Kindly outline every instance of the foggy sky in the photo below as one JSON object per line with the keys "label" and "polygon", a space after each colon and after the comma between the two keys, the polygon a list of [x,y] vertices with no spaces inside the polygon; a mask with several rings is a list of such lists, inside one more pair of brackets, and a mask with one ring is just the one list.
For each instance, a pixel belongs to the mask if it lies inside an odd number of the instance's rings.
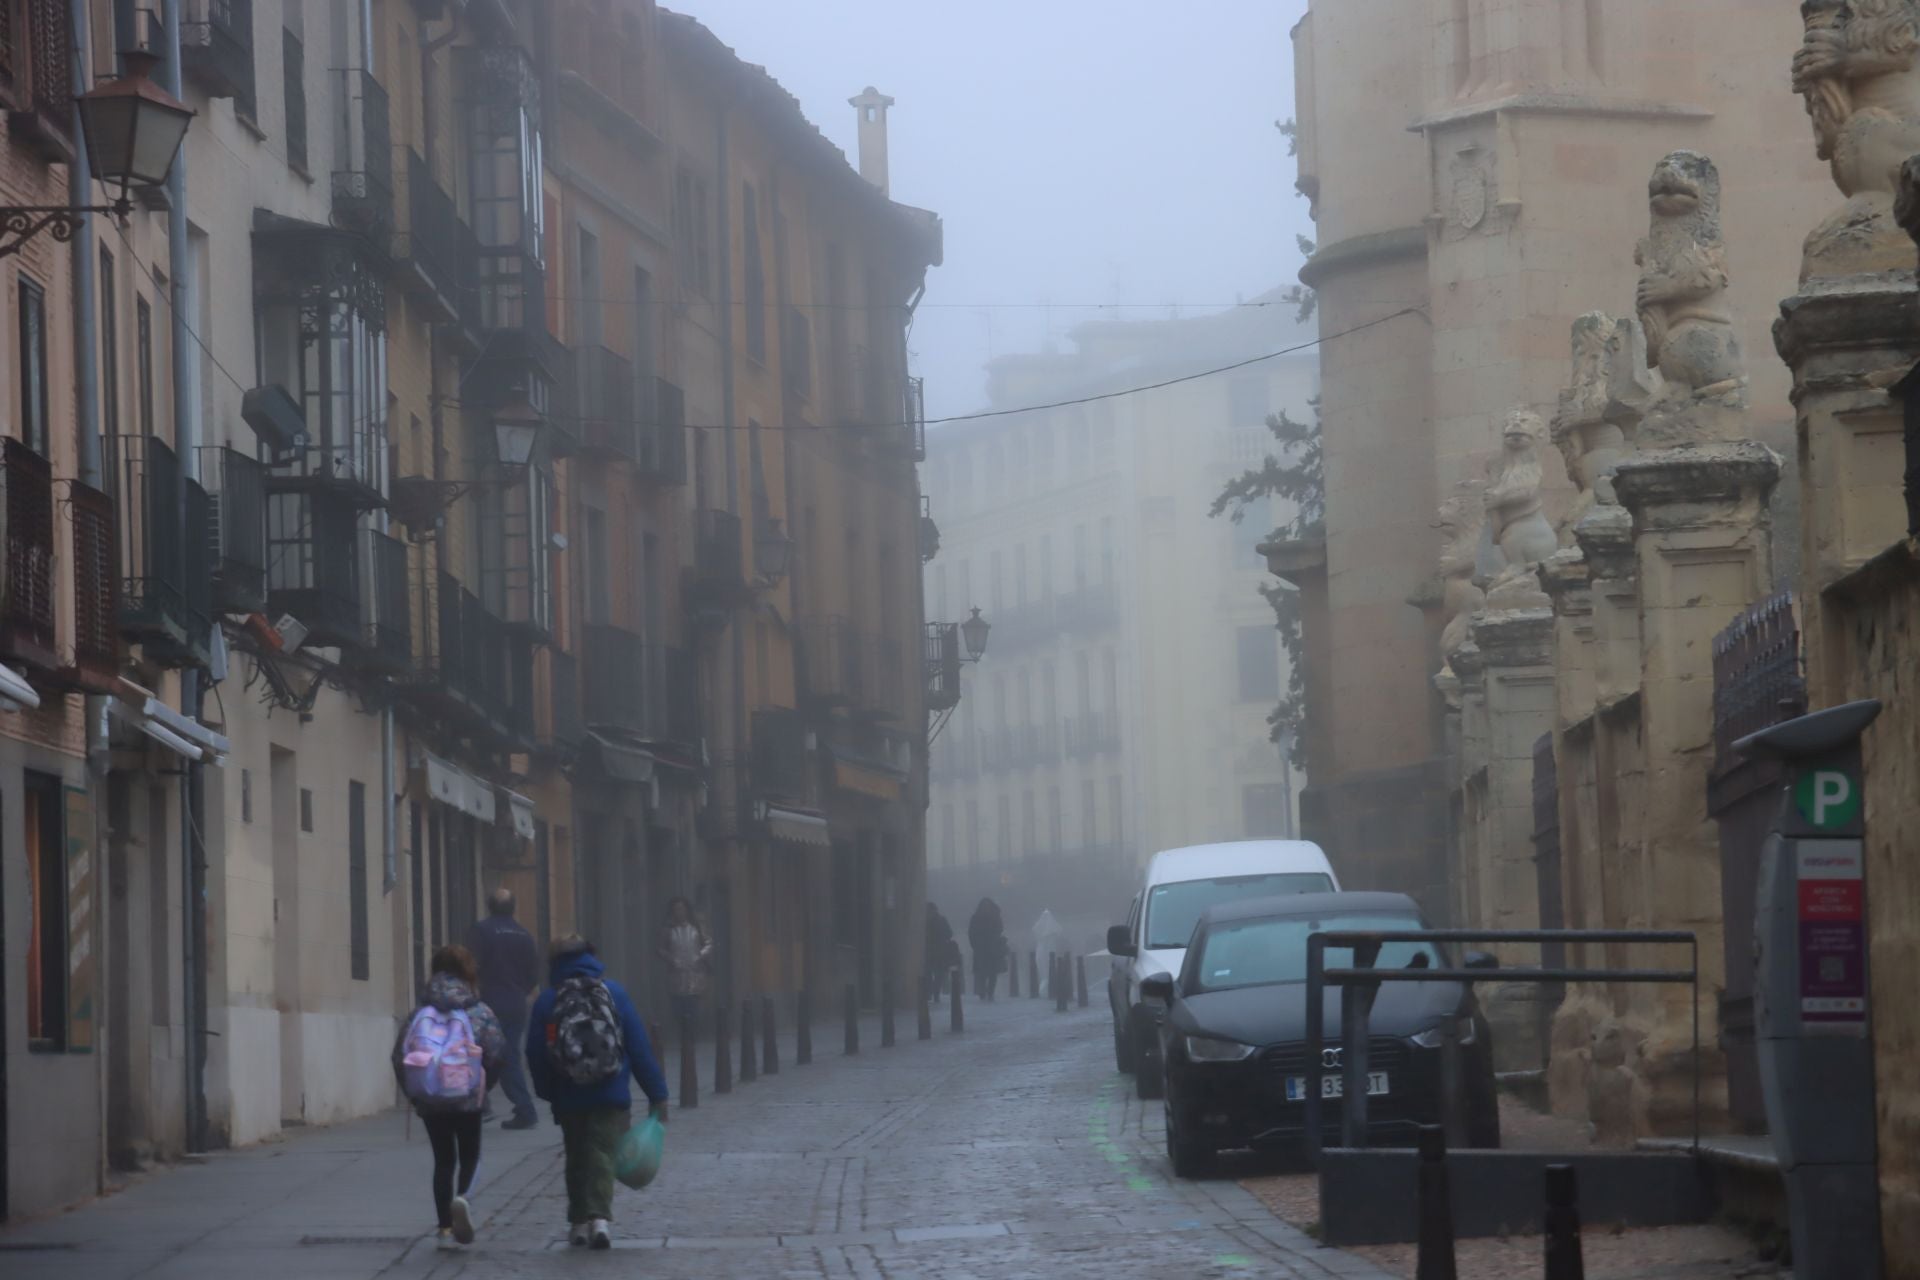
{"label": "foggy sky", "polygon": [[[1295,234],[1313,235],[1305,204],[1293,191],[1294,165],[1273,122],[1294,115],[1290,31],[1308,0],[1190,0],[1183,4],[1129,0],[665,0],[666,7],[697,17],[748,61],[765,64],[829,138],[855,157],[855,118],[846,100],[869,83],[898,100],[890,115],[892,195],[944,216],[946,264],[934,270],[910,338],[916,372],[926,375],[929,415],[968,411],[984,400],[983,364],[990,354],[1036,349],[1086,318],[1164,316],[1169,302],[1207,311],[1294,280],[1300,261]],[[1152,304],[1099,312],[1075,303]]]}

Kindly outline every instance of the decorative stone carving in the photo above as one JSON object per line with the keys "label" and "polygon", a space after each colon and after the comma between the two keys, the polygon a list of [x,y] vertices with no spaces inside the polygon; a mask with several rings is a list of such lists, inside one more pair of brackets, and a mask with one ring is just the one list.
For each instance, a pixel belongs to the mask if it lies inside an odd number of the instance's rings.
{"label": "decorative stone carving", "polygon": [[1726,297],[1728,278],[1720,217],[1720,183],[1716,167],[1707,156],[1684,150],[1671,153],[1658,162],[1649,183],[1650,231],[1636,248],[1635,261],[1642,269],[1635,306],[1644,329],[1648,362],[1663,381],[1638,430],[1642,449],[1699,444],[1737,437],[1748,381]]}
{"label": "decorative stone carving", "polygon": [[1848,203],[1809,234],[1801,279],[1886,271],[1908,266],[1891,215],[1899,170],[1906,159],[1920,149],[1920,0],[1807,0],[1802,6],[1805,34],[1792,62],[1793,82],[1813,121],[1817,153],[1825,160]]}
{"label": "decorative stone carving", "polygon": [[1485,541],[1497,550],[1502,568],[1487,583],[1488,608],[1532,608],[1546,605],[1532,568],[1559,549],[1559,536],[1544,513],[1542,496],[1543,472],[1539,451],[1547,436],[1545,425],[1536,413],[1522,409],[1511,412],[1503,425],[1502,453],[1489,467],[1489,481],[1484,497],[1487,519]]}
{"label": "decorative stone carving", "polygon": [[1441,637],[1441,654],[1450,655],[1468,638],[1471,615],[1483,606],[1486,594],[1477,582],[1477,553],[1483,521],[1484,505],[1480,495],[1483,484],[1477,480],[1463,481],[1443,503],[1434,526],[1442,535],[1440,562],[1442,608],[1447,619]]}
{"label": "decorative stone carving", "polygon": [[1623,428],[1608,416],[1616,381],[1613,366],[1624,354],[1619,322],[1599,311],[1576,318],[1572,328],[1572,378],[1562,393],[1552,427],[1553,438],[1564,456],[1568,473],[1579,486],[1579,493],[1561,528],[1561,541],[1566,542],[1580,519],[1597,504],[1610,505],[1616,502],[1611,479],[1613,466],[1630,448]]}

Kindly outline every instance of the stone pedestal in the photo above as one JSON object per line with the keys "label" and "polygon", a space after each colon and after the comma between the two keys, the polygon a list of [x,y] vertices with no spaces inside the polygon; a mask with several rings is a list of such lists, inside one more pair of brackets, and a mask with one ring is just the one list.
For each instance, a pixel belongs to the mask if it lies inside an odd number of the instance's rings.
{"label": "stone pedestal", "polygon": [[[1713,1046],[1724,949],[1718,832],[1706,815],[1704,800],[1712,755],[1713,638],[1738,614],[1770,591],[1772,579],[1769,498],[1782,468],[1777,454],[1755,442],[1737,442],[1660,450],[1621,461],[1614,487],[1633,519],[1640,602],[1640,735],[1647,768],[1640,806],[1646,826],[1641,865],[1621,868],[1629,878],[1628,927],[1693,930],[1698,937],[1707,1105],[1714,1113],[1724,1109],[1724,1072]],[[1632,1097],[1634,1131],[1685,1132],[1691,1125],[1691,1008],[1685,988],[1640,986],[1626,995],[1626,1023],[1647,1025],[1643,1041],[1627,1047],[1625,1065],[1644,1089],[1645,1114]],[[1654,964],[1659,956],[1639,947],[1635,964]]]}

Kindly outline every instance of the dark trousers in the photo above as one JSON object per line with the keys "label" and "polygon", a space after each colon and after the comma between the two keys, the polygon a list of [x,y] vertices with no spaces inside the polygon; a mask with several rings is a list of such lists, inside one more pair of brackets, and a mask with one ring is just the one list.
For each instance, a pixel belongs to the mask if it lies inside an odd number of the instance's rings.
{"label": "dark trousers", "polygon": [[505,1057],[499,1080],[503,1092],[512,1106],[514,1120],[534,1119],[537,1115],[535,1104],[528,1085],[523,1056],[527,1022],[524,1011],[511,1021],[509,1015],[498,1014],[506,1042]]}
{"label": "dark trousers", "polygon": [[978,998],[991,1001],[994,997],[999,973],[997,961],[976,957],[975,966],[975,993]]}
{"label": "dark trousers", "polygon": [[480,1158],[482,1125],[479,1111],[426,1113],[422,1115],[423,1125],[431,1145],[434,1161],[432,1185],[439,1228],[448,1229],[452,1226],[451,1201],[455,1193],[456,1162],[458,1167],[457,1193],[464,1196],[471,1187]]}
{"label": "dark trousers", "polygon": [[630,1125],[630,1111],[623,1107],[594,1107],[577,1110],[560,1111],[557,1115],[564,1141],[564,1167],[569,1223],[575,1225],[612,1217],[615,1151]]}

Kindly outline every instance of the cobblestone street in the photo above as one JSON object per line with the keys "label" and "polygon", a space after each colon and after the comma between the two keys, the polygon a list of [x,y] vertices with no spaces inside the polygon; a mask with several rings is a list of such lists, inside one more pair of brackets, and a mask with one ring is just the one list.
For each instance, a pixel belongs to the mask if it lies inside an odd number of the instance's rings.
{"label": "cobblestone street", "polygon": [[566,1249],[557,1130],[504,1134],[490,1127],[475,1202],[482,1234],[471,1250],[449,1255],[433,1250],[425,1139],[397,1113],[156,1174],[79,1211],[0,1234],[0,1267],[11,1280],[172,1280],[190,1277],[547,1277],[591,1269],[654,1277],[925,1277],[929,1280],[1156,1276],[1383,1277],[1373,1266],[1324,1247],[1279,1221],[1232,1180],[1177,1184],[1165,1165],[1157,1102],[1142,1108],[1112,1066],[1103,1008],[1059,1014],[1037,1000],[968,1006],[968,1033],[950,1037],[941,1008],[933,1041],[917,1043],[909,1016],[898,1047],[882,1050],[870,1019],[858,1058],[841,1056],[839,1027],[817,1027],[815,1064],[793,1067],[791,1038],[782,1045],[783,1071],[672,1117],[666,1166],[653,1188],[618,1195],[615,1252],[600,1256]]}

